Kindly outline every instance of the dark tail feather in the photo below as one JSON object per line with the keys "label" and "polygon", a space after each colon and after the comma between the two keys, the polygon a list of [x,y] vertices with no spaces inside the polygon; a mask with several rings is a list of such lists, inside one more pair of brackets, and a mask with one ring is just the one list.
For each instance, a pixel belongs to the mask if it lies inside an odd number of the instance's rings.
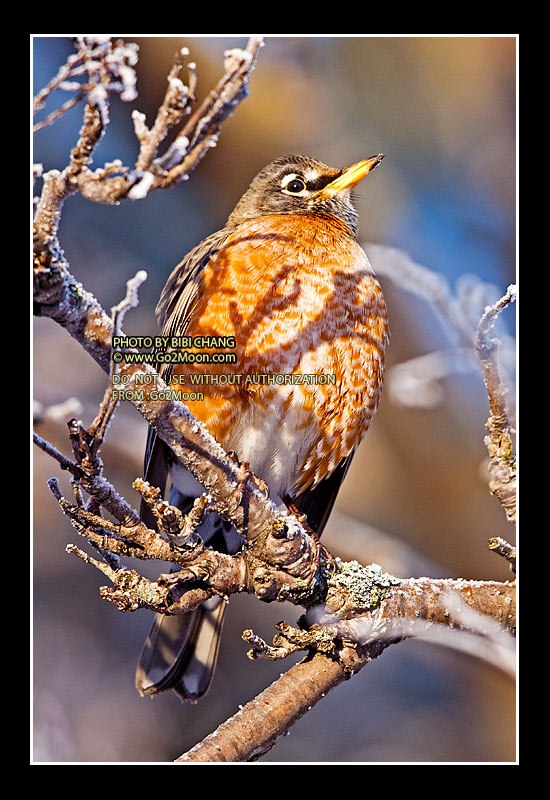
{"label": "dark tail feather", "polygon": [[353,456],[352,452],[347,458],[343,459],[331,475],[323,480],[313,488],[305,490],[302,494],[295,498],[286,497],[285,501],[287,505],[293,504],[301,513],[305,514],[309,525],[320,537],[327,523],[342,483],[348,470]]}
{"label": "dark tail feather", "polygon": [[[141,695],[152,695],[173,688],[184,700],[198,700],[209,688],[215,669],[227,602],[219,597],[213,597],[194,611],[179,615],[169,615],[155,614],[152,627],[141,654],[136,673],[136,686]],[[169,449],[151,428],[148,436],[145,463],[145,478],[164,495],[169,473]],[[194,498],[183,497],[173,486],[170,495],[170,502],[186,513],[192,505]],[[156,520],[146,504],[142,503],[140,514],[142,520],[152,529],[156,529]],[[222,536],[220,545],[225,551],[226,543]]]}
{"label": "dark tail feather", "polygon": [[196,610],[185,614],[172,616],[156,614],[154,623],[144,646],[139,662],[136,675],[136,687],[142,695],[152,695],[168,689],[173,689],[185,700],[197,700],[207,692],[215,669],[227,603],[221,597],[213,597]]}
{"label": "dark tail feather", "polygon": [[[168,459],[169,449],[165,443],[158,437],[154,429],[150,428],[148,430],[144,469],[144,478],[154,487],[160,489],[162,497],[164,495],[168,478]],[[155,517],[145,502],[142,499],[140,510],[140,518],[151,529],[156,530],[157,526]]]}

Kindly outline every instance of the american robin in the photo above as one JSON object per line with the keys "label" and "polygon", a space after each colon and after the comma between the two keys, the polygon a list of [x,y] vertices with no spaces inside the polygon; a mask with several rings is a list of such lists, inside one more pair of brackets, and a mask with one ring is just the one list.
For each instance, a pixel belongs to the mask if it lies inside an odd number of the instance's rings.
{"label": "american robin", "polygon": [[[304,156],[284,156],[267,165],[255,178],[230,215],[225,226],[195,247],[171,273],[156,309],[164,337],[188,337],[187,361],[161,370],[164,380],[180,389],[182,378],[204,397],[186,404],[226,450],[232,452],[266,483],[273,501],[282,501],[307,517],[308,525],[320,536],[354,453],[366,431],[379,402],[388,334],[386,304],[365,253],[357,242],[357,215],[351,200],[351,189],[381,162],[382,154],[340,170]],[[157,615],[137,668],[136,686],[143,695],[173,688],[184,699],[196,700],[208,690],[214,669],[226,602],[216,596],[194,612],[179,616]],[[169,477],[171,484],[170,501],[185,512],[204,490],[151,430],[146,451],[146,479],[163,489]],[[209,513],[198,532],[210,546],[234,554],[242,542],[235,529],[216,515]]]}

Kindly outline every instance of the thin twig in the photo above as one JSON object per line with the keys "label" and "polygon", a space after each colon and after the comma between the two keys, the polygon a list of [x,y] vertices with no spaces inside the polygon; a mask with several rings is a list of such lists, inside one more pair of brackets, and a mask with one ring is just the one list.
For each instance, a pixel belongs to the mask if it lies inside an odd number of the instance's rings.
{"label": "thin twig", "polygon": [[507,292],[493,305],[486,309],[480,320],[475,339],[475,349],[480,361],[489,399],[490,415],[486,425],[488,432],[485,441],[489,456],[489,469],[491,476],[489,486],[492,493],[498,497],[510,522],[515,523],[516,517],[516,466],[512,438],[512,431],[508,416],[506,400],[507,389],[500,375],[498,359],[499,341],[489,335],[497,316],[516,298],[516,289],[513,285],[508,287]]}
{"label": "thin twig", "polygon": [[169,129],[178,124],[184,115],[190,111],[190,105],[194,98],[194,87],[187,87],[179,77],[185,59],[189,54],[188,48],[181,48],[176,55],[174,64],[167,78],[168,84],[163,102],[159,108],[153,127],[149,130],[145,124],[143,115],[134,112],[133,116],[136,134],[140,144],[140,149],[136,163],[136,169],[144,171],[149,169],[160,145],[168,133]]}
{"label": "thin twig", "polygon": [[210,148],[215,145],[223,122],[234,112],[236,105],[246,98],[248,81],[262,43],[262,37],[251,36],[246,49],[232,51],[226,56],[224,75],[203,105],[191,117],[192,127],[185,126],[163,156],[155,157],[159,146],[169,130],[188,112],[195,97],[197,81],[194,65],[189,65],[187,88],[178,76],[186,51],[179,51],[168,79],[168,88],[151,132],[146,128],[143,115],[136,111],[133,115],[136,133],[140,143],[140,152],[133,170],[119,163],[116,171],[100,168],[92,172],[90,165],[91,157],[109,122],[109,93],[116,90],[123,101],[135,99],[137,47],[120,41],[110,42],[108,37],[91,37],[76,37],[79,48],[78,60],[83,61],[89,73],[89,83],[81,84],[68,81],[76,57],[70,57],[58,74],[37,96],[35,104],[38,109],[53,89],[61,87],[77,91],[86,97],[85,115],[79,141],[71,154],[70,164],[63,171],[51,170],[44,175],[44,185],[36,207],[34,232],[36,265],[43,270],[61,259],[57,239],[58,220],[64,200],[76,191],[92,201],[113,204],[124,198],[141,199],[151,190],[172,185],[186,178]]}
{"label": "thin twig", "polygon": [[70,471],[72,475],[76,478],[82,477],[82,469],[72,461],[66,457],[49,442],[41,437],[35,432],[33,432],[33,442],[41,449],[57,461],[62,469]]}
{"label": "thin twig", "polygon": [[72,98],[68,100],[57,109],[53,111],[45,118],[33,126],[33,134],[44,128],[52,124],[64,114],[80,102],[86,94],[86,89],[84,89]]}
{"label": "thin twig", "polygon": [[504,557],[508,561],[513,572],[515,573],[516,569],[516,548],[511,545],[500,537],[494,537],[489,540],[488,545],[489,549]]}

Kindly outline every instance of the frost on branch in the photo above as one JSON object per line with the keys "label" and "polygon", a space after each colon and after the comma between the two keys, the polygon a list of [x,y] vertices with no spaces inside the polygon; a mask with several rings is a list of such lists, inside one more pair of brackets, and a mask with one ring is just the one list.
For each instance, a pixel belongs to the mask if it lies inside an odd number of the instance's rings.
{"label": "frost on branch", "polygon": [[[170,186],[185,179],[211,147],[216,145],[223,122],[248,95],[247,85],[263,40],[259,37],[251,37],[245,50],[233,50],[231,58],[225,57],[224,74],[202,102],[196,107],[197,78],[195,64],[190,61],[184,77],[183,71],[188,52],[187,48],[181,48],[168,75],[166,91],[153,123],[148,127],[144,114],[135,109],[132,114],[139,151],[133,168],[118,161],[92,170],[90,165],[94,151],[109,123],[110,94],[116,93],[125,103],[137,99],[136,65],[138,58],[138,45],[104,37],[87,36],[74,39],[76,53],[70,56],[58,72],[34,98],[33,111],[40,112],[49,96],[58,90],[73,95],[35,125],[35,132],[54,121],[80,101],[85,101],[84,121],[79,141],[71,153],[71,164],[60,173],[52,171],[44,175],[44,187],[37,208],[37,228],[41,228],[69,194],[79,191],[91,201],[114,204],[124,198],[143,199],[151,190]],[[161,153],[160,147],[173,127],[176,131],[173,142]]]}
{"label": "frost on branch", "polygon": [[108,124],[108,92],[116,92],[124,102],[132,101],[137,98],[135,65],[138,59],[138,46],[133,43],[126,43],[120,40],[112,42],[110,36],[75,36],[74,41],[77,52],[71,55],[57,73],[35,97],[33,103],[34,115],[43,108],[48,97],[57,89],[73,95],[33,127],[35,132],[54,122],[63,114],[87,96],[90,104],[101,107],[104,117],[104,124]]}

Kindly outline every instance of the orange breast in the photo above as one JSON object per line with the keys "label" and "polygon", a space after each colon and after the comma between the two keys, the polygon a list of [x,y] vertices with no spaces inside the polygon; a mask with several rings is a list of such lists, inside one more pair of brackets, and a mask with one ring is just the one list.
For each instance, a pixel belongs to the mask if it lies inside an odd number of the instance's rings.
{"label": "orange breast", "polygon": [[[184,334],[189,337],[234,337],[235,348],[193,348],[188,354],[210,362],[178,364],[172,372],[185,376],[186,386],[204,393],[204,399],[187,405],[226,449],[232,449],[268,482],[270,469],[286,446],[291,475],[287,476],[292,491],[298,491],[324,478],[359,443],[377,406],[382,381],[384,352],[388,334],[385,301],[362,248],[349,236],[345,225],[332,217],[273,215],[244,222],[207,264],[202,275],[200,297]],[[220,364],[220,352],[235,362]],[[262,439],[262,419],[267,433]]]}

